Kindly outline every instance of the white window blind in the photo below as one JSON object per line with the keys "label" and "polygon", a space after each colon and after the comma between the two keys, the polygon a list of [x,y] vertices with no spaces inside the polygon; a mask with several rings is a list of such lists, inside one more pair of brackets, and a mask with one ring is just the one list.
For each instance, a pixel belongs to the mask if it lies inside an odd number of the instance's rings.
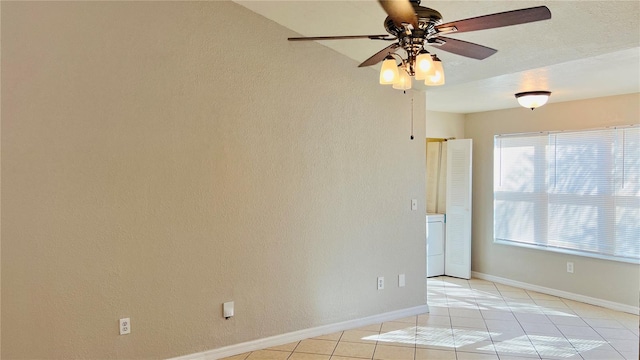
{"label": "white window blind", "polygon": [[640,259],[640,128],[636,127],[567,132],[506,135],[495,136],[494,146],[494,237],[497,242],[519,245],[638,263]]}

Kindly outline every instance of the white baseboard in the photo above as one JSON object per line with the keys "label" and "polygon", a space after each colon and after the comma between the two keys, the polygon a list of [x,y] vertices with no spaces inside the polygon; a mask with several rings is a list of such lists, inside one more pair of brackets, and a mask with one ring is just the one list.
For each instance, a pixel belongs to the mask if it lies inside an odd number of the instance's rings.
{"label": "white baseboard", "polygon": [[593,305],[604,307],[610,309],[629,313],[637,315],[640,314],[640,308],[628,305],[582,295],[545,287],[504,278],[472,271],[472,277],[493,282],[516,287],[534,291],[546,294],[560,297]]}
{"label": "white baseboard", "polygon": [[365,326],[384,322],[405,317],[413,316],[430,312],[427,304],[389,312],[363,318],[306,329],[260,339],[232,345],[206,351],[173,358],[169,360],[213,360],[262,349],[289,343],[323,335]]}

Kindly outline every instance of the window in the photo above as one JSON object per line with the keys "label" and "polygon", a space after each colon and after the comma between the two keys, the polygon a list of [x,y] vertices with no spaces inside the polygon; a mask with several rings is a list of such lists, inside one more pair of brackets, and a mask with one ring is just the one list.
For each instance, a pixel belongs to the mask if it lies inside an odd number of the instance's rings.
{"label": "window", "polygon": [[640,127],[631,127],[567,132],[505,135],[496,135],[494,143],[494,240],[500,243],[524,246],[635,263],[640,263]]}

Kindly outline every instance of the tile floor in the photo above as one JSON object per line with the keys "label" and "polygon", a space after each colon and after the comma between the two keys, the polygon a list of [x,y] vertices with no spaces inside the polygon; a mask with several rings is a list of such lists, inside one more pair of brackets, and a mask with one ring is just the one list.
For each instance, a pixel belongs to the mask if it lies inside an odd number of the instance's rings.
{"label": "tile floor", "polygon": [[430,313],[396,320],[308,339],[293,343],[227,358],[235,360],[285,359],[292,360],[359,360],[366,359],[399,360],[450,359],[459,360],[492,359],[597,359],[604,360],[627,359],[639,360],[639,321],[638,316],[482,280],[474,279],[468,280],[446,277],[428,278],[428,301]]}

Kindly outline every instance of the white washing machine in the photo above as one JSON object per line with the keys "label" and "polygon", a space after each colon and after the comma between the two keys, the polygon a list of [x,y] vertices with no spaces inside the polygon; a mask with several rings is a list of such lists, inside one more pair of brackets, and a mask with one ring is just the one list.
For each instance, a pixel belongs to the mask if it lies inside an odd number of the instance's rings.
{"label": "white washing machine", "polygon": [[428,277],[444,275],[445,271],[445,233],[446,229],[445,224],[445,214],[426,214],[426,245],[427,267],[426,272]]}

